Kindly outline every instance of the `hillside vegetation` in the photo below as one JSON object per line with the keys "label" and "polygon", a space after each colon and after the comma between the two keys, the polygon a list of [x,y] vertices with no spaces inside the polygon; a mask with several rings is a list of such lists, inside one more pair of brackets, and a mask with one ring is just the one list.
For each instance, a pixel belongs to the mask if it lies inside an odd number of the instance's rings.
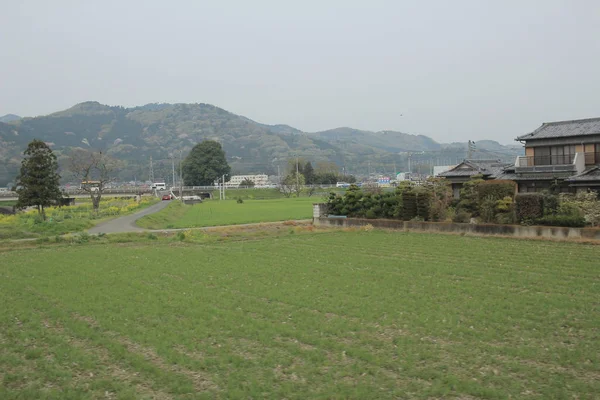
{"label": "hillside vegetation", "polygon": [[[445,151],[446,147],[425,136],[391,131],[373,132],[342,128],[313,133],[306,133],[286,125],[265,125],[208,104],[149,104],[144,106],[128,108],[104,105],[97,102],[84,102],[65,110],[45,116],[18,119],[10,118],[8,123],[0,122],[0,186],[12,182],[19,166],[22,152],[30,141],[36,138],[48,142],[63,164],[69,149],[78,147],[102,150],[127,163],[119,178],[125,180],[148,180],[150,156],[154,159],[155,177],[164,179],[172,175],[172,160],[186,155],[194,145],[206,139],[219,140],[226,153],[233,173],[258,173],[277,174],[278,167],[285,169],[288,160],[297,156],[315,162],[332,162],[352,173],[365,173],[370,169],[390,173],[396,165],[400,171],[407,165],[407,152],[416,152],[412,161],[418,161],[420,157],[432,160],[441,155],[453,160],[464,157],[465,145]],[[514,150],[490,141],[495,153],[486,152],[484,156],[506,157],[513,159]],[[64,180],[69,180],[68,174],[63,173]]]}

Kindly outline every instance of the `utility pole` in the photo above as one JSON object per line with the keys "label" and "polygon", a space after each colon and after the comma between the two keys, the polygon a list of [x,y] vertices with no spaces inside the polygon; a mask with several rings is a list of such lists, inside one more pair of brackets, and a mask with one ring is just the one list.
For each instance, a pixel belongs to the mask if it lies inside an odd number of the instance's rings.
{"label": "utility pole", "polygon": [[467,155],[468,153],[467,159],[472,159],[472,154],[476,149],[475,142],[470,140],[468,142],[468,150]]}
{"label": "utility pole", "polygon": [[280,168],[280,167],[281,166],[277,165],[277,169],[278,173],[277,171],[278,179],[278,184],[281,184]]}
{"label": "utility pole", "polygon": [[153,163],[152,156],[150,156],[150,166],[149,179],[153,185],[154,181],[155,183],[154,176]]}
{"label": "utility pole", "polygon": [[408,172],[410,173],[412,172],[411,165],[411,160],[412,154],[410,153],[408,153]]}
{"label": "utility pole", "polygon": [[[296,188],[299,189],[299,174],[298,155],[296,155]],[[299,196],[299,193],[297,193],[297,196]]]}
{"label": "utility pole", "polygon": [[183,184],[182,165],[182,150],[180,150],[180,161],[179,165],[180,169],[180,174],[179,178],[180,188],[179,195],[180,193],[180,200],[182,204],[183,202]]}
{"label": "utility pole", "polygon": [[225,200],[225,175],[223,175],[222,178],[222,187],[223,193],[222,197],[223,195],[223,200]]}
{"label": "utility pole", "polygon": [[371,173],[371,163],[369,159],[368,164],[368,175],[370,179]]}
{"label": "utility pole", "polygon": [[176,183],[175,175],[175,171],[174,158],[172,158],[172,187],[175,187]]}
{"label": "utility pole", "polygon": [[394,160],[394,178],[392,179],[396,179],[397,173],[396,163]]}

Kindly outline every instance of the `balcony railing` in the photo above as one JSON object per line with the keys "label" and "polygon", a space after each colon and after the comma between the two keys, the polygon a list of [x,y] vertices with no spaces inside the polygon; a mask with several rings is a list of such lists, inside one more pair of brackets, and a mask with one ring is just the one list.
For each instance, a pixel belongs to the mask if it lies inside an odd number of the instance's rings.
{"label": "balcony railing", "polygon": [[528,167],[541,166],[564,165],[569,165],[574,163],[575,154],[571,155],[559,155],[537,156],[529,156],[519,157],[517,167]]}

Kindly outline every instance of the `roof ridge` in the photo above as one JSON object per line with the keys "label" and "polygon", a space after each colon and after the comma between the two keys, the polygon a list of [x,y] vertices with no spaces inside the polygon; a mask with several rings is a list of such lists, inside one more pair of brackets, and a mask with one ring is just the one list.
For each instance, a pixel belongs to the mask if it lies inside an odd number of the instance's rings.
{"label": "roof ridge", "polygon": [[544,122],[543,121],[542,126],[547,125],[551,125],[564,124],[578,122],[583,122],[600,121],[600,117],[594,117],[592,118],[579,119],[571,120],[567,120],[548,122]]}

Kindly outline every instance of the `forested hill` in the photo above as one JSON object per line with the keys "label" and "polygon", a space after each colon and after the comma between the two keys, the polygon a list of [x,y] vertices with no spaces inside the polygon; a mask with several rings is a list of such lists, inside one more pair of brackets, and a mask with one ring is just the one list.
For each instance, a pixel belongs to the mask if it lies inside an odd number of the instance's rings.
{"label": "forested hill", "polygon": [[[16,119],[6,123],[0,122],[0,186],[12,182],[20,163],[21,155],[28,142],[37,138],[49,143],[62,162],[70,147],[80,147],[104,150],[117,158],[127,161],[128,167],[122,170],[120,178],[144,180],[148,179],[149,161],[152,156],[158,176],[170,177],[171,159],[179,157],[180,151],[185,155],[195,144],[205,139],[219,140],[225,150],[234,173],[259,172],[275,174],[278,167],[285,168],[289,159],[298,156],[315,163],[324,162],[333,162],[351,172],[366,172],[368,162],[375,168],[395,163],[400,169],[406,158],[398,153],[409,151],[425,152],[442,150],[443,146],[425,136],[388,131],[375,133],[344,128],[315,133],[306,133],[286,125],[265,125],[208,104],[152,104],[130,108],[103,105],[97,102],[84,102],[65,110],[45,116]],[[457,153],[457,157],[465,153],[461,148]]]}

